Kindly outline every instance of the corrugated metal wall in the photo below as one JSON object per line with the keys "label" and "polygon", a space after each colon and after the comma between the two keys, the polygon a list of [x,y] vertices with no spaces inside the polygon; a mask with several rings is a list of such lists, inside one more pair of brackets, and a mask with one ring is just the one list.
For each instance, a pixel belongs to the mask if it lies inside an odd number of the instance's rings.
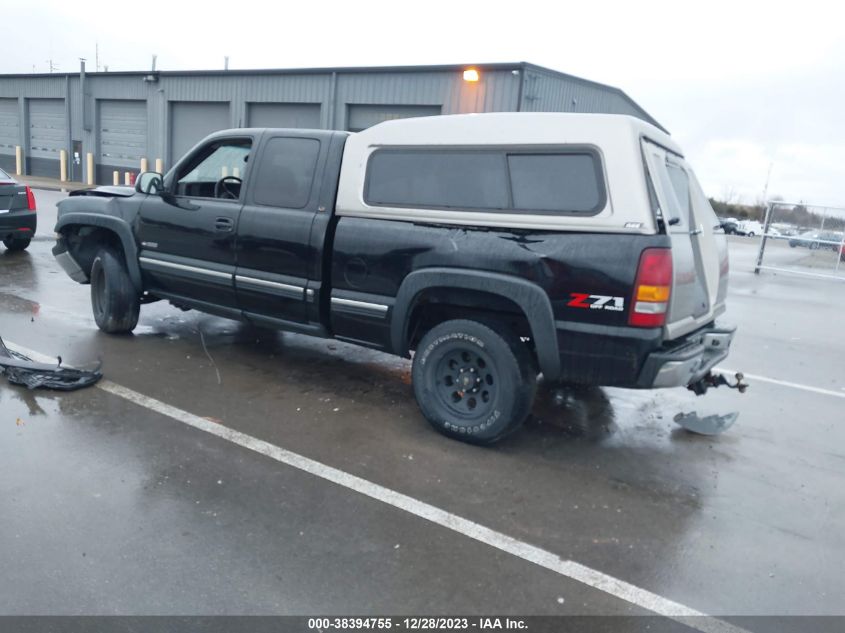
{"label": "corrugated metal wall", "polygon": [[[144,149],[132,146],[147,158],[152,169],[156,158],[163,158],[166,170],[197,139],[195,135],[221,127],[263,126],[278,119],[280,126],[313,126],[330,129],[359,129],[361,124],[349,118],[367,114],[367,124],[416,112],[444,114],[503,111],[573,111],[622,112],[653,120],[620,91],[527,64],[480,66],[481,80],[476,83],[463,81],[462,67],[430,67],[383,69],[328,69],[316,71],[243,71],[183,73],[88,73],[83,82],[79,75],[0,76],[0,116],[10,125],[0,135],[0,156],[4,155],[3,145],[16,136],[27,158],[34,156],[29,145],[29,102],[39,99],[60,99],[65,118],[64,128],[56,130],[53,140],[69,152],[73,177],[81,180],[87,152],[98,157],[97,181],[112,182],[109,167],[129,168],[132,151],[115,152],[127,158],[114,162],[107,147],[118,141],[113,133],[135,135],[134,143],[142,136],[141,107],[146,109],[146,136]],[[121,122],[117,102],[125,104],[126,121]],[[189,104],[221,104],[202,111]],[[82,147],[78,165],[74,163],[73,147]],[[58,163],[49,167],[58,177]],[[16,132],[11,120],[19,121]]]}
{"label": "corrugated metal wall", "polygon": [[108,180],[108,174],[117,171],[138,169],[142,158],[149,158],[147,153],[148,135],[147,100],[98,100],[98,151],[95,162],[102,173],[98,180]]}
{"label": "corrugated metal wall", "polygon": [[204,137],[213,132],[231,127],[229,102],[204,102],[200,101],[188,102],[172,102],[170,113],[171,120],[170,151],[170,163],[174,163]]}
{"label": "corrugated metal wall", "polygon": [[247,107],[247,127],[254,127],[298,128],[315,129],[322,127],[321,110],[321,103],[302,103],[248,102]]}
{"label": "corrugated metal wall", "polygon": [[641,118],[655,125],[660,125],[639,106],[620,90],[576,78],[572,78],[556,73],[530,66],[526,71],[523,92],[523,111],[534,112],[570,112],[593,113],[626,114]]}
{"label": "corrugated metal wall", "polygon": [[8,172],[13,172],[15,165],[15,147],[20,144],[20,132],[18,100],[11,98],[0,98],[0,168]]}
{"label": "corrugated metal wall", "polygon": [[26,159],[28,173],[38,176],[55,177],[59,170],[59,152],[66,148],[67,136],[67,130],[64,99],[28,98],[27,102],[28,108],[28,137]]}

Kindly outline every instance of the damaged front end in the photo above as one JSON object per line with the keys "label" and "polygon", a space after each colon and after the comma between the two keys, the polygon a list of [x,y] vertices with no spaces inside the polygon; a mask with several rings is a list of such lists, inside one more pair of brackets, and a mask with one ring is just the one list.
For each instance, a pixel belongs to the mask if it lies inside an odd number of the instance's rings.
{"label": "damaged front end", "polygon": [[36,362],[22,354],[8,349],[0,337],[0,374],[4,374],[11,384],[21,385],[31,389],[42,388],[66,391],[72,391],[94,385],[103,377],[99,364],[94,370],[85,370],[63,367],[61,357],[57,359],[57,365]]}

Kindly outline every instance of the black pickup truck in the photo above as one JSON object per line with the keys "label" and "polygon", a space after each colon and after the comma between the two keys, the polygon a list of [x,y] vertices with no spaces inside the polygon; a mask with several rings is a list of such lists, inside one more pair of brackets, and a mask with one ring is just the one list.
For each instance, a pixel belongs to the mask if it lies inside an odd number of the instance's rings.
{"label": "black pickup truck", "polygon": [[144,303],[165,299],[178,306],[289,331],[340,339],[413,359],[413,386],[423,414],[442,433],[471,442],[490,443],[519,427],[530,411],[538,379],[639,388],[688,386],[700,393],[715,382],[709,370],[727,355],[734,329],[714,324],[724,309],[728,267],[724,234],[681,151],[662,131],[630,117],[607,115],[492,114],[436,117],[387,122],[357,134],[324,130],[238,129],[219,132],[203,140],[166,174],[142,173],[135,188],[108,187],[76,192],[59,204],[55,256],[74,281],[91,284],[92,309],[99,328],[110,333],[131,333]]}

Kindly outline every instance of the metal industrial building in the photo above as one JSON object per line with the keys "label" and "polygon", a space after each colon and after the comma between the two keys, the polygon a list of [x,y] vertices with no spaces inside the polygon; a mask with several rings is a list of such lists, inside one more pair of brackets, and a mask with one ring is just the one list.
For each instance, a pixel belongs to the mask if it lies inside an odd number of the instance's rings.
{"label": "metal industrial building", "polygon": [[114,170],[138,172],[142,157],[148,160],[151,170],[158,158],[168,167],[206,134],[227,127],[298,127],[358,131],[385,120],[405,117],[474,112],[521,111],[592,112],[629,114],[660,125],[621,90],[524,62],[506,64],[273,70],[109,72],[61,74],[0,75],[0,168],[16,171],[16,147],[22,152],[21,169],[25,174],[58,178],[60,150],[67,150],[69,180],[88,182],[86,154],[93,154],[95,166],[93,181],[110,184]]}

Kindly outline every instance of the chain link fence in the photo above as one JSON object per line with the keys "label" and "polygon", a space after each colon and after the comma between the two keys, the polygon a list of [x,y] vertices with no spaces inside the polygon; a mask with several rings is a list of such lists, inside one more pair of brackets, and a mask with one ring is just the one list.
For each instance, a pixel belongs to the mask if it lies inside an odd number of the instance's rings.
{"label": "chain link fence", "polygon": [[773,201],[768,203],[763,228],[763,232],[754,273],[766,270],[785,272],[814,277],[839,279],[845,281],[845,208]]}

